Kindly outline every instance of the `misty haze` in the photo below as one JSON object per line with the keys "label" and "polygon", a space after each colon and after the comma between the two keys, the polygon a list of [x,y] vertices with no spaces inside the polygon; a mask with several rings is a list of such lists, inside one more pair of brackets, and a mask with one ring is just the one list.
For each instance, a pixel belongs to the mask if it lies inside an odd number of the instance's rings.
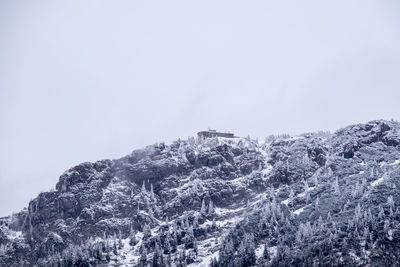
{"label": "misty haze", "polygon": [[398,266],[400,251],[400,107],[400,3],[396,1],[167,1],[16,1],[0,2],[0,266],[319,266]]}

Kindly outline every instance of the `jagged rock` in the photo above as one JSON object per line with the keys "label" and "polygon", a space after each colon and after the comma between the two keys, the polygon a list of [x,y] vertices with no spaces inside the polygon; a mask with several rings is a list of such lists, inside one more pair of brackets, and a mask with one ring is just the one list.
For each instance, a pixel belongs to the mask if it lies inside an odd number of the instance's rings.
{"label": "jagged rock", "polygon": [[400,126],[398,122],[380,120],[346,127],[332,134],[322,133],[310,133],[294,137],[286,136],[270,137],[263,143],[247,138],[220,138],[179,140],[169,144],[160,143],[137,150],[120,159],[78,164],[61,175],[54,191],[41,193],[22,211],[9,217],[0,219],[0,266],[45,266],[62,262],[65,266],[84,265],[136,266],[155,259],[156,265],[175,265],[185,262],[194,266],[213,262],[214,266],[285,265],[354,265],[381,266],[398,264],[400,248],[400,192]]}

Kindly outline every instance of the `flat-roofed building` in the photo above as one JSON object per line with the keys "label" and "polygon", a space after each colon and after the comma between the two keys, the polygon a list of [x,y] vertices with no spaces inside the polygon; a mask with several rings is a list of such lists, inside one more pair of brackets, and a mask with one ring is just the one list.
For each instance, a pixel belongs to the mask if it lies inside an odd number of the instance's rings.
{"label": "flat-roofed building", "polygon": [[203,140],[207,138],[218,137],[230,138],[234,138],[234,134],[233,133],[223,132],[218,132],[215,130],[208,129],[210,130],[206,131],[202,131],[198,132],[198,137]]}

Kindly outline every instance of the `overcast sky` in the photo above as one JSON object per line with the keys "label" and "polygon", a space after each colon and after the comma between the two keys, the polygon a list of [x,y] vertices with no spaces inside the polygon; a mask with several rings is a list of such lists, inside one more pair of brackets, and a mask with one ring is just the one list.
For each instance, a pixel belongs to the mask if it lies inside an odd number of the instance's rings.
{"label": "overcast sky", "polygon": [[161,141],[169,141],[194,135],[198,131],[209,127],[233,132],[238,135],[263,138],[272,133],[300,133],[321,130],[334,130],[348,124],[376,119],[400,119],[400,1],[264,1],[97,1],[0,1],[0,217],[21,209],[40,192],[54,187],[60,174],[67,169],[81,162],[123,156],[138,148]]}

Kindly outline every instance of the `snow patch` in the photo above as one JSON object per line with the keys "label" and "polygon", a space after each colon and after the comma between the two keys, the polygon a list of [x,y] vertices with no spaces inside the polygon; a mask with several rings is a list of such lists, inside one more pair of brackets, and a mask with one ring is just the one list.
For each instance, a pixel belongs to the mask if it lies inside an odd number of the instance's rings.
{"label": "snow patch", "polygon": [[294,211],[294,214],[298,215],[303,212],[303,211],[305,207],[303,207]]}
{"label": "snow patch", "polygon": [[255,251],[256,257],[257,259],[262,257],[264,249],[264,244],[261,244],[261,245],[257,247]]}
{"label": "snow patch", "polygon": [[271,257],[271,258],[275,258],[277,255],[277,247],[275,246],[270,247],[268,248],[268,252]]}
{"label": "snow patch", "polygon": [[400,163],[400,159],[395,160],[394,162],[390,163],[384,161],[379,163],[380,166],[392,166],[399,165]]}
{"label": "snow patch", "polygon": [[212,259],[214,258],[218,259],[219,253],[219,251],[217,251],[212,254],[203,258],[203,260],[199,263],[194,263],[187,266],[209,267],[208,266],[210,265]]}
{"label": "snow patch", "polygon": [[384,178],[385,177],[382,177],[378,179],[371,183],[371,186],[374,187],[378,185],[383,182]]}
{"label": "snow patch", "polygon": [[121,266],[126,266],[126,267],[130,266],[134,266],[139,262],[140,256],[139,249],[141,245],[143,236],[143,233],[139,232],[138,232],[135,237],[136,241],[137,239],[138,241],[136,245],[132,247],[129,243],[130,242],[130,238],[122,239],[123,248],[119,251],[119,257],[122,259],[119,261],[121,264]]}
{"label": "snow patch", "polygon": [[229,214],[234,213],[240,212],[240,211],[244,210],[243,206],[236,209],[227,209],[223,208],[215,207],[215,210],[216,214],[220,216]]}
{"label": "snow patch", "polygon": [[290,201],[289,197],[288,199],[281,201],[281,203],[286,205],[287,207],[288,205],[288,204]]}
{"label": "snow patch", "polygon": [[210,264],[212,259],[214,258],[218,259],[219,253],[219,249],[218,242],[215,242],[215,237],[212,237],[198,242],[198,248],[199,254],[194,263],[187,265],[190,266],[197,266],[208,267]]}

